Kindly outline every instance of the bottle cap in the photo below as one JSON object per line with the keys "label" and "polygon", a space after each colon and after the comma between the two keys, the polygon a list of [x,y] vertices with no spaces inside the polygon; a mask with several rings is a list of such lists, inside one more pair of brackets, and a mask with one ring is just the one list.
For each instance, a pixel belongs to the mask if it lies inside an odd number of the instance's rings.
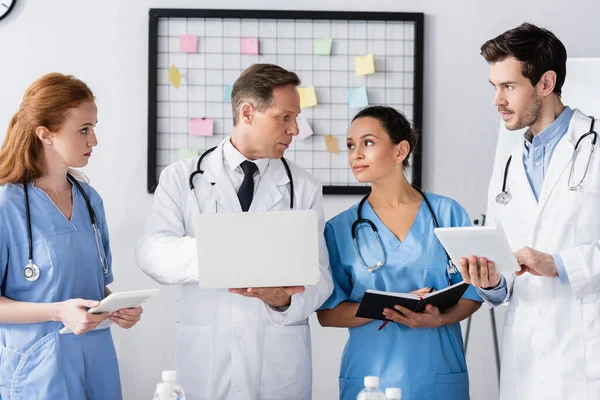
{"label": "bottle cap", "polygon": [[402,392],[400,388],[394,387],[390,387],[385,390],[385,394],[388,399],[400,399],[401,397]]}
{"label": "bottle cap", "polygon": [[375,376],[365,376],[364,379],[364,386],[370,388],[377,388],[379,385],[379,377]]}
{"label": "bottle cap", "polygon": [[177,381],[177,376],[176,371],[172,370],[166,370],[162,372],[162,380],[165,381]]}

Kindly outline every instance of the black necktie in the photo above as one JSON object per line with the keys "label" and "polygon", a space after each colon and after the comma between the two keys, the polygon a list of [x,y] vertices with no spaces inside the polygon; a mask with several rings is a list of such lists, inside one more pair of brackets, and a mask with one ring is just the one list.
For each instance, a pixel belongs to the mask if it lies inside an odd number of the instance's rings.
{"label": "black necktie", "polygon": [[243,181],[237,193],[242,209],[245,213],[249,209],[252,202],[254,190],[254,174],[258,168],[255,163],[247,160],[241,163],[241,167],[244,173]]}

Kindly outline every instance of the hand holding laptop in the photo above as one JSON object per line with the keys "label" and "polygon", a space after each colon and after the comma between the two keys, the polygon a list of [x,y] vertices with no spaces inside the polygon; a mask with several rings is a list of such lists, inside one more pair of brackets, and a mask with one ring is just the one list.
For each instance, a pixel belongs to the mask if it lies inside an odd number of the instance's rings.
{"label": "hand holding laptop", "polygon": [[273,287],[251,288],[233,288],[229,289],[229,292],[239,294],[248,297],[254,297],[258,298],[271,307],[283,307],[291,305],[291,296],[297,293],[301,293],[305,290],[304,286],[289,286],[287,287]]}

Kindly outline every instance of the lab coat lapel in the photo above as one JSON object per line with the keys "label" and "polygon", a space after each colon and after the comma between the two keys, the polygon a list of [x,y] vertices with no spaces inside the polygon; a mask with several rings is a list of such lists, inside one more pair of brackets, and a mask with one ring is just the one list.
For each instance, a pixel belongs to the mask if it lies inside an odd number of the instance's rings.
{"label": "lab coat lapel", "polygon": [[271,159],[264,173],[261,177],[249,211],[267,211],[271,209],[283,199],[282,191],[289,182],[285,169],[281,160]]}
{"label": "lab coat lapel", "polygon": [[[539,200],[539,208],[543,208],[557,185],[565,185],[565,191],[571,163],[573,158],[574,150],[578,137],[588,130],[590,119],[576,109],[572,118],[567,132],[563,138],[558,143],[551,160],[543,183],[542,190]],[[564,175],[566,179],[561,179]]]}
{"label": "lab coat lapel", "polygon": [[241,212],[242,210],[237,195],[230,178],[225,169],[223,158],[223,143],[221,143],[210,156],[207,157],[204,167],[204,179],[202,179],[202,187],[199,196],[212,200],[219,204],[226,212]]}

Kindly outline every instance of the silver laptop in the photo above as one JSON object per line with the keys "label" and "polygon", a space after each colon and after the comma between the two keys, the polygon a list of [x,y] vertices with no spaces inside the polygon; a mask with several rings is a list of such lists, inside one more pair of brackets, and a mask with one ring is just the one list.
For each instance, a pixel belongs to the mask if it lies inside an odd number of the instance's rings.
{"label": "silver laptop", "polygon": [[302,210],[300,211],[281,211],[201,214],[197,217],[196,234],[198,253],[199,284],[201,288],[219,289],[230,288],[292,286],[304,286],[317,285],[319,278],[319,243],[318,216],[314,210]]}

